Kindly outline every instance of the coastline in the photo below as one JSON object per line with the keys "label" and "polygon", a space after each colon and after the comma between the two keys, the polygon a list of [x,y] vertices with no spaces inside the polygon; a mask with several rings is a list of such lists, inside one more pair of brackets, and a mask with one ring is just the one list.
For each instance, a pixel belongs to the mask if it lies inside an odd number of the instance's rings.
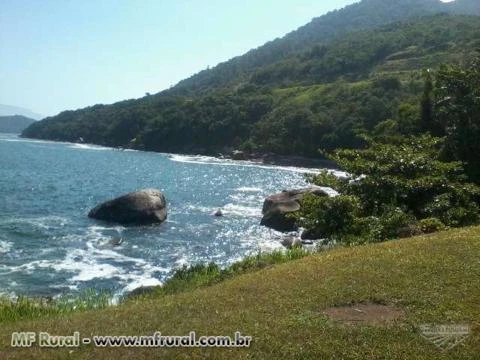
{"label": "coastline", "polygon": [[326,159],[320,158],[311,158],[302,156],[292,155],[284,155],[268,154],[263,156],[258,157],[258,156],[247,157],[246,160],[261,165],[268,165],[279,166],[292,167],[307,168],[311,169],[316,168],[325,168],[335,170],[339,170],[337,165],[332,161]]}
{"label": "coastline", "polygon": [[[165,171],[178,166],[195,174],[208,174],[206,185],[210,184],[210,177],[216,174],[232,173],[249,174],[249,176],[237,176],[225,186],[227,196],[202,203],[192,195],[188,200],[182,199],[184,206],[177,201],[178,219],[186,225],[179,236],[174,221],[165,228],[161,236],[179,238],[195,231],[191,214],[198,218],[207,228],[218,229],[220,222],[227,225],[221,228],[218,238],[223,240],[228,239],[244,238],[241,243],[231,240],[241,251],[250,247],[267,251],[281,248],[280,238],[272,237],[271,231],[262,227],[257,227],[260,217],[262,190],[266,197],[283,189],[291,189],[294,181],[301,188],[304,183],[303,173],[310,173],[304,168],[286,168],[263,164],[281,164],[296,165],[307,162],[298,158],[267,156],[269,157],[249,156],[249,160],[236,160],[218,157],[197,156],[173,156],[164,153],[102,146],[78,142],[65,142],[17,137],[19,134],[8,134],[0,144],[32,152],[31,159],[40,154],[39,161],[45,153],[46,158],[65,159],[64,163],[68,164],[71,160],[66,155],[74,154],[79,163],[78,169],[95,168],[95,159],[119,159],[116,173],[120,173],[124,167],[123,159],[131,159],[136,166],[145,160],[148,165],[144,183],[148,185],[153,184],[163,184],[165,177],[161,170],[153,174],[147,170],[160,168]],[[105,264],[105,256],[110,256],[115,249],[108,240],[122,235],[125,230],[120,227],[98,224],[85,218],[85,210],[75,206],[75,210],[67,209],[56,210],[46,215],[26,212],[25,219],[19,215],[20,220],[7,220],[16,226],[27,226],[43,236],[60,234],[70,252],[66,255],[49,255],[39,260],[33,256],[25,260],[23,266],[30,266],[45,269],[50,267],[56,272],[68,272],[65,282],[72,285],[69,290],[66,285],[59,290],[49,290],[47,295],[55,296],[61,291],[70,291],[77,293],[77,284],[89,281],[94,285],[97,281],[91,268],[92,264]],[[113,290],[117,296],[134,288],[152,283],[151,279],[165,280],[163,273],[155,273],[157,267],[142,268],[141,261],[146,250],[136,250],[135,241],[146,244],[158,234],[153,231],[146,235],[131,231],[124,236],[130,239],[132,246],[117,251],[119,260],[109,261],[108,266],[98,271],[109,282],[121,284]],[[137,189],[138,178],[131,176],[131,187],[125,178],[122,183],[127,185],[119,191],[116,184],[99,192],[99,199],[108,199],[111,193],[122,193]],[[88,208],[93,206],[95,202],[87,200],[92,192],[89,188],[74,193],[80,198],[76,203]],[[23,283],[12,287],[11,293],[23,294],[27,291],[32,294],[44,294],[44,289],[25,289]],[[181,264],[195,258],[186,249],[184,254],[180,251],[173,260]],[[221,220],[212,216],[212,211],[221,207],[226,216]],[[20,250],[13,240],[5,243],[5,249],[11,249],[12,253]],[[204,248],[197,252],[208,261],[207,255],[216,251]],[[217,236],[205,231],[198,238]],[[280,174],[270,180],[262,174]],[[127,265],[121,264],[121,259],[130,257]],[[51,192],[45,192],[44,199],[51,199]],[[137,274],[124,269],[142,269]],[[29,165],[25,163],[26,174],[30,174]],[[45,166],[46,173],[57,174]],[[232,252],[234,260],[238,257],[238,252]],[[52,147],[55,151],[38,150]],[[165,266],[165,272],[170,272],[170,266]],[[0,240],[0,254],[4,245]],[[192,167],[182,163],[194,163]],[[312,167],[314,162],[307,160]],[[76,168],[72,174],[79,173]],[[46,179],[58,179],[54,176]],[[268,180],[264,187],[264,178]],[[68,228],[63,229],[64,223]],[[220,246],[226,245],[219,242]],[[221,258],[219,262],[223,266]],[[6,284],[5,288],[11,288]]]}
{"label": "coastline", "polygon": [[333,170],[339,170],[337,164],[330,160],[321,157],[316,158],[297,155],[281,155],[269,152],[267,153],[246,153],[242,151],[234,150],[227,150],[224,152],[210,152],[206,151],[186,152],[164,152],[133,147],[111,146],[102,144],[90,143],[82,141],[68,141],[56,139],[43,139],[27,137],[20,134],[16,134],[19,138],[26,139],[59,142],[83,145],[100,146],[120,150],[133,150],[143,152],[150,152],[164,154],[186,156],[206,156],[222,160],[247,161],[255,164],[288,167],[294,167],[311,169],[320,168],[325,168]]}

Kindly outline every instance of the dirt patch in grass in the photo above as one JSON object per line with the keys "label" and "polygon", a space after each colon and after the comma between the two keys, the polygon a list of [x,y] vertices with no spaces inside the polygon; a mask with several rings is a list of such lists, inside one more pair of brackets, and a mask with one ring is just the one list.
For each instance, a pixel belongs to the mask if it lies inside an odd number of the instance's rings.
{"label": "dirt patch in grass", "polygon": [[350,325],[385,325],[393,322],[396,320],[402,319],[405,315],[405,311],[389,305],[370,303],[360,303],[343,306],[334,307],[326,309],[323,313],[331,319]]}

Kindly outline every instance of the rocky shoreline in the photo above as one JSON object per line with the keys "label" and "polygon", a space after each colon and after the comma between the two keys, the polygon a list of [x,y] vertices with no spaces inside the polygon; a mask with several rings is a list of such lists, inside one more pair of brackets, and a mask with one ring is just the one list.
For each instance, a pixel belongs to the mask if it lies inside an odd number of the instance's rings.
{"label": "rocky shoreline", "polygon": [[246,153],[241,151],[235,150],[226,155],[222,154],[217,154],[217,157],[221,159],[244,160],[263,165],[283,166],[305,168],[319,168],[338,169],[337,165],[333,161],[322,158],[315,158],[296,155],[280,155],[272,153]]}
{"label": "rocky shoreline", "polygon": [[[251,153],[238,150],[225,149],[225,151],[219,152],[211,152],[204,149],[197,149],[197,151],[185,152],[176,152],[170,153],[175,155],[196,156],[208,156],[219,159],[238,160],[248,161],[260,165],[267,165],[291,167],[307,168],[311,169],[320,168],[326,168],[334,170],[339,169],[335,162],[324,158],[310,157],[298,155],[281,155],[269,152],[265,153],[259,152],[253,152]],[[86,142],[83,138],[79,138],[75,141],[71,142],[73,144],[90,145],[108,147],[119,150],[133,150],[145,152],[150,152],[151,150],[130,146],[125,147],[117,146],[117,147],[100,143],[92,143]],[[65,142],[65,140],[59,139],[40,139],[38,140]],[[20,133],[19,137],[33,139],[38,138],[28,137]]]}

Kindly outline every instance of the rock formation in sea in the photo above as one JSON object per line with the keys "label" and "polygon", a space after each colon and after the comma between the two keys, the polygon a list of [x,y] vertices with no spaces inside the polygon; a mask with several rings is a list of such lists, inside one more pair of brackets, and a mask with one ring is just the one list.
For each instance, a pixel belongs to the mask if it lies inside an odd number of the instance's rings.
{"label": "rock formation in sea", "polygon": [[281,192],[270,196],[265,199],[262,210],[263,216],[260,224],[278,231],[286,232],[297,230],[296,220],[286,215],[300,210],[300,203],[305,194],[310,193],[319,196],[328,196],[327,192],[319,187],[310,187],[310,188],[291,190],[287,191],[285,190]]}
{"label": "rock formation in sea", "polygon": [[166,201],[162,192],[155,189],[146,189],[127,194],[100,204],[91,210],[88,215],[91,218],[128,225],[144,225],[160,223],[164,221],[167,217]]}

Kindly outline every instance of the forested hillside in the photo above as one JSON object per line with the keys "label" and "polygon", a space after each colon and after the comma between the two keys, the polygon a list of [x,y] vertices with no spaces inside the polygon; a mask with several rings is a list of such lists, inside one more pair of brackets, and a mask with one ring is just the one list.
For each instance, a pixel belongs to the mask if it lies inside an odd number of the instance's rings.
{"label": "forested hillside", "polygon": [[373,131],[379,123],[389,119],[398,120],[406,130],[413,126],[420,113],[419,99],[424,87],[423,69],[437,67],[442,63],[461,63],[473,57],[476,48],[480,47],[480,24],[478,17],[440,14],[386,25],[374,30],[350,33],[326,45],[317,45],[280,61],[259,68],[245,81],[234,86],[210,91],[202,96],[185,96],[173,95],[168,92],[109,105],[98,105],[75,111],[67,111],[32,125],[22,135],[29,137],[59,140],[76,141],[81,137],[84,141],[103,145],[129,147],[154,151],[215,154],[237,148],[252,152],[274,152],[279,154],[318,155],[318,149],[330,150],[341,147],[358,147],[363,143],[359,135]]}
{"label": "forested hillside", "polygon": [[212,69],[205,70],[179,83],[168,92],[179,95],[198,95],[222,87],[230,86],[246,81],[257,69],[285,59],[293,55],[307,50],[316,45],[324,45],[354,31],[373,29],[385,24],[442,12],[459,14],[480,15],[480,5],[477,0],[459,0],[449,3],[443,3],[438,0],[364,0],[339,10],[333,11],[323,16],[314,19],[309,23],[279,39],[274,40],[241,56],[237,57],[219,65]]}

